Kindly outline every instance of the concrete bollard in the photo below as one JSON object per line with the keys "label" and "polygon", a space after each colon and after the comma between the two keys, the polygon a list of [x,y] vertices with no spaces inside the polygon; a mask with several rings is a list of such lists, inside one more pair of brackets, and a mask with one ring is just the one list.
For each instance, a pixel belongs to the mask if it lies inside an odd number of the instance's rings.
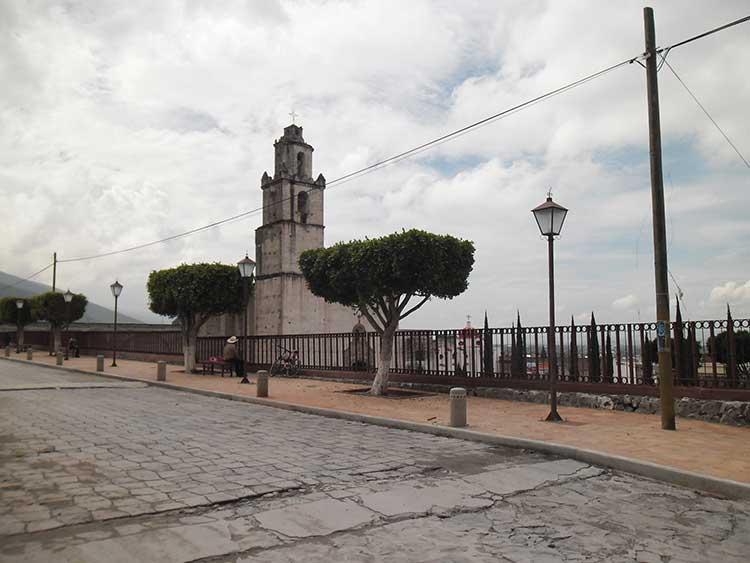
{"label": "concrete bollard", "polygon": [[64,353],[63,353],[62,349],[61,349],[56,352],[56,365],[58,366],[62,366],[63,364]]}
{"label": "concrete bollard", "polygon": [[97,355],[96,360],[96,371],[99,372],[103,372],[104,370],[104,355],[99,354],[101,355]]}
{"label": "concrete bollard", "polygon": [[10,346],[6,346],[5,351],[4,353],[5,357],[10,357],[11,353],[11,348]]}
{"label": "concrete bollard", "polygon": [[166,361],[158,361],[157,364],[157,381],[166,381]]}
{"label": "concrete bollard", "polygon": [[256,383],[256,392],[257,397],[268,397],[268,372],[265,370],[260,370],[257,372]]}
{"label": "concrete bollard", "polygon": [[27,347],[26,359],[28,360],[32,360],[33,358],[33,350],[30,346],[28,349]]}
{"label": "concrete bollard", "polygon": [[467,406],[466,389],[458,387],[450,389],[450,427],[465,427],[467,424]]}

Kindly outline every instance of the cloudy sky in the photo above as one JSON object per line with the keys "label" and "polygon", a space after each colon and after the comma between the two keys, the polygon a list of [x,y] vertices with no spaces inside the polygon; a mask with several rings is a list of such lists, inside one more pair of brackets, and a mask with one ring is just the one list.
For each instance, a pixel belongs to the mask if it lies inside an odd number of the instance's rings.
{"label": "cloudy sky", "polygon": [[[63,259],[105,252],[165,237],[259,206],[261,174],[273,167],[273,145],[295,109],[307,141],[315,147],[313,170],[331,180],[644,51],[642,2],[482,1],[253,1],[101,0],[54,2],[5,0],[0,5],[0,269],[23,277],[49,263],[54,250]],[[653,320],[653,262],[644,70],[635,63],[394,166],[330,188],[326,193],[326,244],[413,227],[470,238],[476,245],[476,263],[467,292],[453,301],[429,303],[404,324],[408,327],[461,327],[470,313],[477,325],[486,309],[494,326],[508,325],[518,307],[528,325],[546,319],[546,247],[528,210],[542,202],[550,185],[556,199],[571,210],[556,249],[558,318],[586,318],[593,309],[601,321]],[[684,293],[684,313],[691,319],[721,316],[728,301],[736,317],[750,316],[750,171],[664,66],[660,79],[670,271]],[[159,320],[147,310],[145,282],[150,270],[196,261],[235,262],[253,248],[252,234],[260,219],[258,214],[222,227],[132,253],[58,266],[58,283],[107,306],[112,299],[108,287],[116,277],[124,285],[121,309],[146,321]],[[750,24],[744,24],[670,52],[670,63],[746,157],[750,154],[750,79]],[[696,2],[654,0],[658,44],[664,46],[749,14],[748,1]],[[36,280],[51,284],[51,269]]]}

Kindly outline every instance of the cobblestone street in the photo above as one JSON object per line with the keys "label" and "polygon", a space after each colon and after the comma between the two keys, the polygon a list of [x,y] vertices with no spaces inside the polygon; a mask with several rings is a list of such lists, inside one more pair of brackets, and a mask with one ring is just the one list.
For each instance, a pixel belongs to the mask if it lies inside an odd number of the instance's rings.
{"label": "cobblestone street", "polygon": [[560,561],[573,560],[644,561],[745,561],[750,548],[750,503],[715,498],[663,484],[539,454],[293,412],[26,365],[0,361],[0,561],[192,561],[210,557],[220,561]]}

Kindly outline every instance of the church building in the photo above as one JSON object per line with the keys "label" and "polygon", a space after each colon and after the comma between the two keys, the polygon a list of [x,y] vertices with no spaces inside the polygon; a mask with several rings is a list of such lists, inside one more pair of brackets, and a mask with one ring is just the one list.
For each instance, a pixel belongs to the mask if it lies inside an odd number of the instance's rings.
{"label": "church building", "polygon": [[[302,127],[292,124],[284,129],[283,136],[274,143],[275,163],[273,177],[264,171],[261,181],[263,208],[262,225],[255,230],[256,285],[248,307],[248,335],[281,335],[344,332],[350,332],[357,322],[353,310],[336,304],[330,304],[310,292],[299,267],[298,261],[302,251],[324,247],[324,205],[325,179],[321,173],[313,180],[313,147],[304,141]],[[201,330],[201,335],[242,335],[242,315],[222,315],[207,322]]]}

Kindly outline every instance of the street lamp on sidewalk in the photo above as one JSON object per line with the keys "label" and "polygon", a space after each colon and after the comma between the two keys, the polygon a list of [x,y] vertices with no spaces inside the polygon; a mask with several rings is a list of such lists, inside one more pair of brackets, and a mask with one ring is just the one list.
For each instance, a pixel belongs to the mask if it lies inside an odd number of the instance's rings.
{"label": "street lamp on sidewalk", "polygon": [[548,336],[549,366],[550,412],[545,421],[559,422],[563,420],[557,410],[557,361],[555,347],[555,316],[554,293],[554,253],[553,249],[554,237],[560,234],[568,210],[553,201],[550,190],[545,202],[532,210],[542,236],[547,237],[548,245],[549,291],[549,323]]}
{"label": "street lamp on sidewalk", "polygon": [[249,282],[255,268],[255,262],[246,255],[244,258],[238,262],[238,268],[242,277],[243,289],[243,337],[241,350],[243,370],[243,379],[239,382],[245,385],[249,383],[246,372],[247,360],[247,350],[248,346],[247,339],[247,317],[248,295],[248,290]]}
{"label": "street lamp on sidewalk", "polygon": [[[71,317],[70,310],[70,304],[73,298],[74,294],[68,289],[63,295],[65,303],[66,311],[66,335],[69,341],[69,337],[70,317]],[[64,345],[65,352],[64,359],[67,360],[69,359],[68,345]]]}
{"label": "street lamp on sidewalk", "polygon": [[17,343],[16,352],[17,354],[21,352],[21,341],[23,337],[23,326],[21,320],[21,312],[23,308],[25,303],[23,299],[17,299],[15,303],[17,308],[17,332],[16,339]]}
{"label": "street lamp on sidewalk", "polygon": [[111,366],[113,367],[117,367],[116,361],[117,345],[117,321],[118,299],[122,291],[123,287],[117,280],[112,284],[111,283],[110,288],[115,300],[114,311],[114,321],[113,344],[113,360]]}

